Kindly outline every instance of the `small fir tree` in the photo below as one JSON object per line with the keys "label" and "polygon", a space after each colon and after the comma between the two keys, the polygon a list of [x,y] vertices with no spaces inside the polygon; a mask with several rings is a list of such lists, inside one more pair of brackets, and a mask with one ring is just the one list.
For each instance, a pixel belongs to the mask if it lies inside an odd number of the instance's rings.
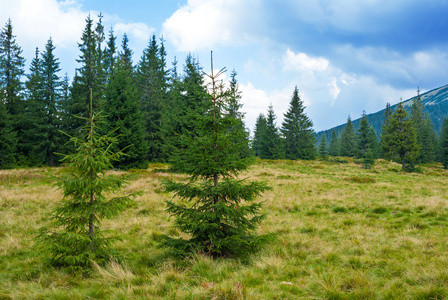
{"label": "small fir tree", "polygon": [[448,117],[445,117],[444,120],[442,129],[440,135],[439,151],[440,155],[440,160],[442,163],[445,169],[448,169]]}
{"label": "small fir tree", "polygon": [[282,139],[281,139],[279,130],[276,124],[276,116],[274,112],[272,104],[268,107],[268,113],[266,121],[267,123],[267,127],[265,133],[262,137],[262,148],[263,158],[272,159],[280,159],[284,158],[284,149]]}
{"label": "small fir tree", "polygon": [[112,168],[112,161],[117,160],[124,155],[121,151],[113,153],[110,149],[112,145],[117,143],[117,139],[109,135],[99,136],[96,130],[101,114],[93,114],[91,105],[90,117],[84,120],[87,124],[82,130],[83,138],[70,137],[76,148],[75,154],[65,155],[62,161],[65,165],[63,175],[58,183],[59,188],[63,190],[64,198],[53,210],[51,217],[53,219],[52,228],[60,228],[59,232],[55,232],[46,227],[41,228],[37,237],[37,244],[46,255],[48,262],[52,265],[68,267],[74,270],[90,266],[92,262],[102,263],[110,259],[114,252],[110,247],[113,239],[105,237],[100,228],[101,219],[113,217],[125,209],[131,202],[132,195],[120,196],[107,200],[104,194],[116,192],[126,183],[124,179],[115,175],[106,174],[106,170]]}
{"label": "small fir tree", "polygon": [[387,127],[383,128],[381,135],[381,148],[385,157],[390,159],[397,160],[402,166],[402,170],[412,170],[419,153],[420,146],[417,143],[417,135],[412,120],[409,118],[407,113],[401,101],[388,121]]}
{"label": "small fir tree", "polygon": [[192,251],[205,252],[214,256],[219,256],[243,253],[255,249],[267,236],[255,236],[254,231],[265,216],[261,212],[262,204],[251,202],[262,192],[269,188],[263,183],[257,182],[248,182],[236,179],[236,175],[248,167],[251,158],[241,158],[239,154],[241,150],[247,146],[248,140],[240,138],[246,134],[241,130],[228,131],[229,126],[238,125],[238,119],[233,115],[225,114],[229,103],[228,91],[225,91],[223,86],[217,84],[217,79],[224,70],[214,75],[212,63],[212,72],[209,76],[212,84],[205,102],[203,106],[206,110],[201,114],[195,114],[197,125],[194,131],[180,137],[183,146],[176,151],[173,161],[175,168],[190,175],[189,183],[175,182],[171,180],[164,181],[165,191],[172,192],[183,200],[181,205],[167,200],[167,209],[170,214],[175,217],[175,226],[181,231],[190,235],[188,239],[166,237],[166,244],[171,247],[179,254],[184,255]]}

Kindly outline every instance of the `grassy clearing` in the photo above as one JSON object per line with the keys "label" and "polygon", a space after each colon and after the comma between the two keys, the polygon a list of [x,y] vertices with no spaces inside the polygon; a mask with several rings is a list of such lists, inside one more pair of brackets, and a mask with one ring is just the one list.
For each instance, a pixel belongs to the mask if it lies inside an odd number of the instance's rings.
{"label": "grassy clearing", "polygon": [[40,257],[32,248],[35,231],[46,221],[51,207],[61,199],[61,193],[53,185],[59,169],[35,169],[0,171],[0,299],[149,299],[154,298],[181,299],[448,299],[448,197],[448,172],[437,165],[422,166],[422,173],[409,174],[400,172],[400,165],[379,160],[373,169],[362,169],[355,163],[287,161],[259,161],[240,177],[266,181],[274,188],[258,199],[265,202],[267,217],[260,228],[260,233],[277,233],[277,239],[259,252],[244,258],[212,259],[201,254],[184,260],[173,258],[167,250],[159,247],[160,234],[179,235],[165,211],[164,200],[171,197],[160,188],[160,178],[168,176],[184,177],[163,172],[164,165],[153,165],[146,171],[133,171],[136,176],[126,191],[146,190],[144,194],[136,200],[136,204],[119,217],[104,223],[104,227],[112,234],[121,238],[114,246],[124,257],[123,261],[110,263],[105,266],[95,266],[89,274],[70,274],[60,270],[43,266]]}

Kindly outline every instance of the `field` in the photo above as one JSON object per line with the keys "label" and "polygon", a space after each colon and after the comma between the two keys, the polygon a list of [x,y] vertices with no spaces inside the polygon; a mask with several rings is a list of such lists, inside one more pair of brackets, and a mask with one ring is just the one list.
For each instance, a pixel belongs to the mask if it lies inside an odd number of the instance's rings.
{"label": "field", "polygon": [[121,237],[114,247],[125,257],[122,261],[94,267],[88,274],[73,274],[44,266],[39,255],[33,247],[33,239],[38,228],[47,222],[51,207],[61,199],[61,192],[53,186],[59,170],[55,168],[25,169],[0,171],[0,299],[443,299],[448,298],[448,173],[439,165],[421,166],[421,173],[403,173],[399,165],[379,160],[371,170],[364,169],[351,161],[346,163],[311,161],[257,161],[241,178],[266,181],[274,188],[261,196],[267,216],[259,229],[259,233],[275,233],[277,239],[249,257],[212,259],[206,255],[198,254],[186,259],[175,258],[159,244],[161,234],[179,235],[166,212],[164,200],[172,198],[160,188],[160,179],[167,176],[183,176],[153,171],[166,166],[153,164],[148,170],[134,172],[137,176],[125,190],[130,191],[144,190],[143,195],[137,198],[134,205],[118,217],[102,223],[110,235]]}

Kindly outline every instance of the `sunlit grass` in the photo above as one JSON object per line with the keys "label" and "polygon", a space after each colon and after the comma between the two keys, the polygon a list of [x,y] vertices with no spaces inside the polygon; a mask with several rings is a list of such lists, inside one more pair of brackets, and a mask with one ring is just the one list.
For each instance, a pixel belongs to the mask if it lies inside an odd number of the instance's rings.
{"label": "sunlit grass", "polygon": [[113,246],[123,257],[102,266],[95,265],[87,274],[74,274],[45,266],[33,247],[33,239],[38,228],[47,222],[50,210],[63,196],[53,185],[60,169],[33,169],[0,171],[0,299],[280,299],[443,299],[448,297],[448,238],[446,232],[448,221],[448,172],[439,165],[423,165],[421,173],[403,173],[397,164],[379,160],[372,169],[363,169],[348,158],[348,163],[310,161],[257,161],[241,178],[267,181],[274,189],[263,194],[258,200],[263,202],[267,217],[259,228],[259,233],[275,233],[277,239],[249,257],[213,259],[203,254],[197,254],[185,259],[174,258],[167,249],[160,247],[160,237],[165,234],[183,236],[172,225],[172,220],[166,212],[164,201],[172,196],[163,192],[159,180],[165,177],[175,177],[181,180],[186,176],[164,172],[167,166],[160,164],[151,165],[148,170],[132,170],[134,177],[123,193],[144,190],[143,195],[137,198],[134,205],[119,216],[103,223],[106,234],[120,238]]}

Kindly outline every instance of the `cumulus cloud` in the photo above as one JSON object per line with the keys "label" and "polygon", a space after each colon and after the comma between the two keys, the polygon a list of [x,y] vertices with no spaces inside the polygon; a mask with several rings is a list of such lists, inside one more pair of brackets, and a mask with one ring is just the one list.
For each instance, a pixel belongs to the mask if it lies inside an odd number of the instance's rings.
{"label": "cumulus cloud", "polygon": [[257,9],[259,1],[253,0],[244,1],[234,0],[219,0],[215,1],[197,0],[189,0],[187,4],[178,9],[173,15],[164,22],[163,26],[164,36],[175,45],[176,48],[181,51],[193,51],[213,48],[216,45],[231,45],[245,43],[250,38],[251,26],[255,27],[258,22]]}
{"label": "cumulus cloud", "polygon": [[116,34],[122,34],[126,33],[127,35],[132,37],[134,39],[141,42],[146,43],[148,42],[151,36],[155,31],[155,28],[149,27],[147,24],[143,23],[123,23],[121,22],[114,25],[114,30]]}
{"label": "cumulus cloud", "polygon": [[283,59],[284,69],[288,71],[294,70],[317,71],[324,71],[328,69],[329,63],[328,59],[322,58],[316,58],[310,57],[304,53],[295,53],[289,49],[287,49],[286,53]]}

